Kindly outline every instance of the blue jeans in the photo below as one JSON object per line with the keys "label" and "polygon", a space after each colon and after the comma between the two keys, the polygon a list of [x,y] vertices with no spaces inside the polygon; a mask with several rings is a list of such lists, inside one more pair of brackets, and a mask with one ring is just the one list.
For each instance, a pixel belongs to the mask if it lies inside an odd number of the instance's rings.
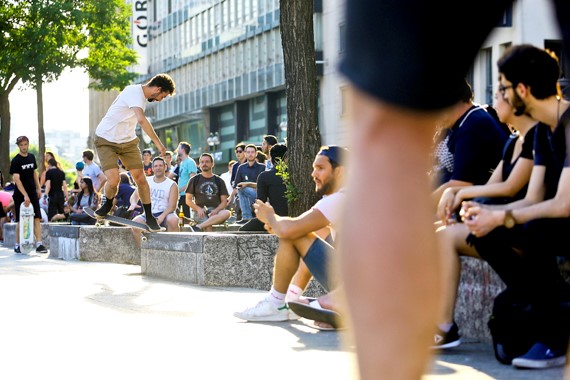
{"label": "blue jeans", "polygon": [[240,205],[242,212],[242,219],[253,219],[252,210],[252,205],[256,199],[256,190],[249,186],[238,190]]}

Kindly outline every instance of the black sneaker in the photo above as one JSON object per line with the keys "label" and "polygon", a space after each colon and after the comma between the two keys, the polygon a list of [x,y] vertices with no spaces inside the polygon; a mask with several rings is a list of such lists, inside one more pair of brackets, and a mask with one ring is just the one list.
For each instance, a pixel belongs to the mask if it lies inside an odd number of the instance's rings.
{"label": "black sneaker", "polygon": [[523,368],[540,369],[564,366],[566,363],[566,357],[564,353],[560,351],[553,350],[541,343],[535,343],[527,353],[512,360],[512,365],[518,368]]}
{"label": "black sneaker", "polygon": [[37,245],[36,252],[39,253],[47,253],[48,251],[46,247],[42,244],[41,243],[38,247]]}
{"label": "black sneaker", "polygon": [[152,217],[148,217],[146,221],[146,224],[151,232],[158,232],[163,231],[163,230],[157,222],[155,218],[151,216]]}
{"label": "black sneaker", "polygon": [[21,251],[19,246],[14,248],[14,252],[18,254],[21,254]]}
{"label": "black sneaker", "polygon": [[248,219],[242,219],[235,222],[237,224],[244,224],[248,222],[250,220]]}
{"label": "black sneaker", "polygon": [[100,208],[95,211],[95,215],[99,217],[104,217],[109,214],[113,206],[112,202],[106,202],[102,204]]}
{"label": "black sneaker", "polygon": [[202,229],[196,225],[191,227],[193,230],[193,232],[202,232]]}
{"label": "black sneaker", "polygon": [[458,325],[454,322],[450,329],[447,333],[442,331],[438,329],[438,332],[434,336],[434,345],[431,346],[432,349],[444,349],[456,347],[461,344],[459,330]]}

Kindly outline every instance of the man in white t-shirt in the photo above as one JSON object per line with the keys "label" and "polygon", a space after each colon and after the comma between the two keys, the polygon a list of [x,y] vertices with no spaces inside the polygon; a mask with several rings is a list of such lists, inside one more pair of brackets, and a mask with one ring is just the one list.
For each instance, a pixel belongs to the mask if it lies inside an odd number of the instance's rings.
{"label": "man in white t-shirt", "polygon": [[[160,226],[166,228],[166,232],[179,232],[178,217],[176,213],[178,198],[178,188],[175,182],[166,176],[166,161],[161,157],[155,157],[152,162],[152,168],[155,175],[146,177],[150,189],[150,193],[152,204],[152,215]],[[137,188],[131,196],[129,210],[133,210],[138,206],[139,196]],[[132,228],[136,243],[140,246],[140,242],[141,234],[139,230]],[[146,215],[138,215],[132,220],[146,224]]]}
{"label": "man in white t-shirt", "polygon": [[144,113],[147,102],[159,102],[175,93],[175,83],[169,75],[163,73],[155,76],[147,83],[127,86],[116,98],[99,124],[95,132],[94,142],[101,164],[102,169],[108,179],[105,188],[106,200],[95,213],[99,216],[105,216],[112,210],[113,200],[117,192],[119,181],[118,157],[130,173],[137,186],[146,217],[146,223],[150,230],[154,232],[162,230],[152,214],[152,210],[150,192],[141,160],[141,152],[138,145],[139,141],[135,132],[137,123],[152,140],[162,156],[166,154],[166,148],[157,136],[153,127]]}
{"label": "man in white t-shirt", "polygon": [[273,272],[273,285],[266,297],[254,306],[233,314],[238,318],[249,321],[284,321],[300,318],[290,311],[286,302],[298,299],[312,276],[328,291],[337,287],[338,281],[330,275],[328,271],[334,249],[331,245],[346,196],[341,189],[344,177],[344,162],[348,153],[347,149],[332,145],[322,147],[315,157],[312,174],[317,193],[323,196],[311,209],[297,217],[278,216],[268,203],[257,200],[254,206],[257,217],[264,223],[267,230],[279,237],[279,246],[277,250]]}

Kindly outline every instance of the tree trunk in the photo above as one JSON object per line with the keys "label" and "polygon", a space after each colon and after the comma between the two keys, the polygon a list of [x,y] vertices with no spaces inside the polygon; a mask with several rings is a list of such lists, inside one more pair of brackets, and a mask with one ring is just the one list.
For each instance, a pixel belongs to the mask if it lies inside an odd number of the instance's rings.
{"label": "tree trunk", "polygon": [[321,140],[318,122],[318,91],[316,71],[313,24],[313,1],[301,0],[280,0],[280,29],[284,59],[287,106],[287,128],[288,165],[291,181],[298,191],[299,195],[297,199],[290,204],[289,212],[291,216],[297,216],[311,208],[318,199],[314,189],[314,183],[311,176],[313,160],[321,144]]}
{"label": "tree trunk", "polygon": [[10,152],[10,142],[9,140],[10,136],[11,118],[10,111],[9,92],[2,92],[0,95],[0,170],[1,170],[5,181],[12,181],[9,174],[10,160],[9,154]]}
{"label": "tree trunk", "polygon": [[38,163],[39,170],[38,175],[44,171],[45,167],[45,159],[44,161],[45,153],[45,135],[44,128],[43,105],[43,83],[40,78],[37,82],[37,86],[36,90],[37,94],[37,109],[38,131],[38,143],[39,157],[35,157]]}

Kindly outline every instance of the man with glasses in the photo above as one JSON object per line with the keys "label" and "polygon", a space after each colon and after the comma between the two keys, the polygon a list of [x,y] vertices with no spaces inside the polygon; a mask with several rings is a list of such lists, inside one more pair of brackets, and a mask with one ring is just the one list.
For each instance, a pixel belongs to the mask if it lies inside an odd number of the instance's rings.
{"label": "man with glasses", "polygon": [[294,288],[299,297],[312,276],[328,291],[337,287],[338,281],[329,270],[334,248],[331,244],[334,240],[341,210],[345,199],[345,194],[342,190],[345,175],[344,164],[349,151],[341,146],[322,146],[314,159],[312,177],[315,183],[315,190],[322,198],[309,210],[297,217],[279,216],[270,204],[257,200],[254,206],[259,220],[265,224],[267,230],[279,237],[279,245],[276,253],[273,271],[273,285],[267,296],[255,305],[240,312],[235,312],[234,316],[243,320],[256,322],[275,321],[284,321],[300,318],[290,311],[285,301],[290,289]]}
{"label": "man with glasses", "polygon": [[473,244],[480,256],[489,263],[505,283],[510,291],[517,295],[519,302],[531,305],[535,319],[520,333],[533,339],[526,352],[515,355],[506,351],[504,360],[520,368],[546,368],[564,365],[570,331],[570,320],[559,304],[570,301],[570,288],[561,275],[558,267],[557,256],[570,257],[567,235],[570,230],[570,172],[566,137],[570,132],[570,102],[562,99],[557,86],[560,73],[557,59],[546,51],[530,45],[515,45],[505,51],[498,63],[500,85],[499,91],[515,110],[515,115],[527,114],[534,119],[542,122],[536,126],[534,145],[534,164],[528,189],[524,199],[498,207],[489,208],[474,202],[464,202],[465,223],[472,235],[467,242]]}
{"label": "man with glasses", "polygon": [[[346,207],[343,217],[343,239],[339,248],[348,306],[361,379],[420,379],[433,354],[427,348],[432,342],[441,302],[438,297],[441,279],[436,238],[433,226],[434,216],[430,201],[426,157],[430,157],[435,125],[440,112],[456,103],[460,97],[460,86],[486,39],[515,1],[481,0],[467,12],[450,1],[351,0],[345,2],[346,50],[342,57],[341,70],[350,84],[351,144],[356,148],[348,169],[352,179],[347,182],[347,197],[355,202],[369,198],[370,189],[375,189],[375,200],[355,213],[353,207]],[[553,0],[566,48],[570,48],[570,1]],[[465,43],[449,48],[456,33],[463,33]]]}
{"label": "man with glasses", "polygon": [[117,192],[119,181],[119,175],[118,158],[130,173],[137,187],[146,218],[146,223],[150,230],[154,232],[162,230],[152,214],[152,209],[150,191],[144,170],[139,147],[139,140],[136,134],[136,127],[138,123],[142,129],[152,140],[162,156],[164,156],[166,149],[145,114],[147,102],[159,102],[166,98],[175,94],[175,83],[169,75],[162,73],[154,76],[146,83],[127,86],[116,98],[99,124],[95,132],[94,144],[101,162],[102,169],[108,179],[104,188],[105,202],[94,213],[99,217],[103,217],[112,211],[114,197]]}

